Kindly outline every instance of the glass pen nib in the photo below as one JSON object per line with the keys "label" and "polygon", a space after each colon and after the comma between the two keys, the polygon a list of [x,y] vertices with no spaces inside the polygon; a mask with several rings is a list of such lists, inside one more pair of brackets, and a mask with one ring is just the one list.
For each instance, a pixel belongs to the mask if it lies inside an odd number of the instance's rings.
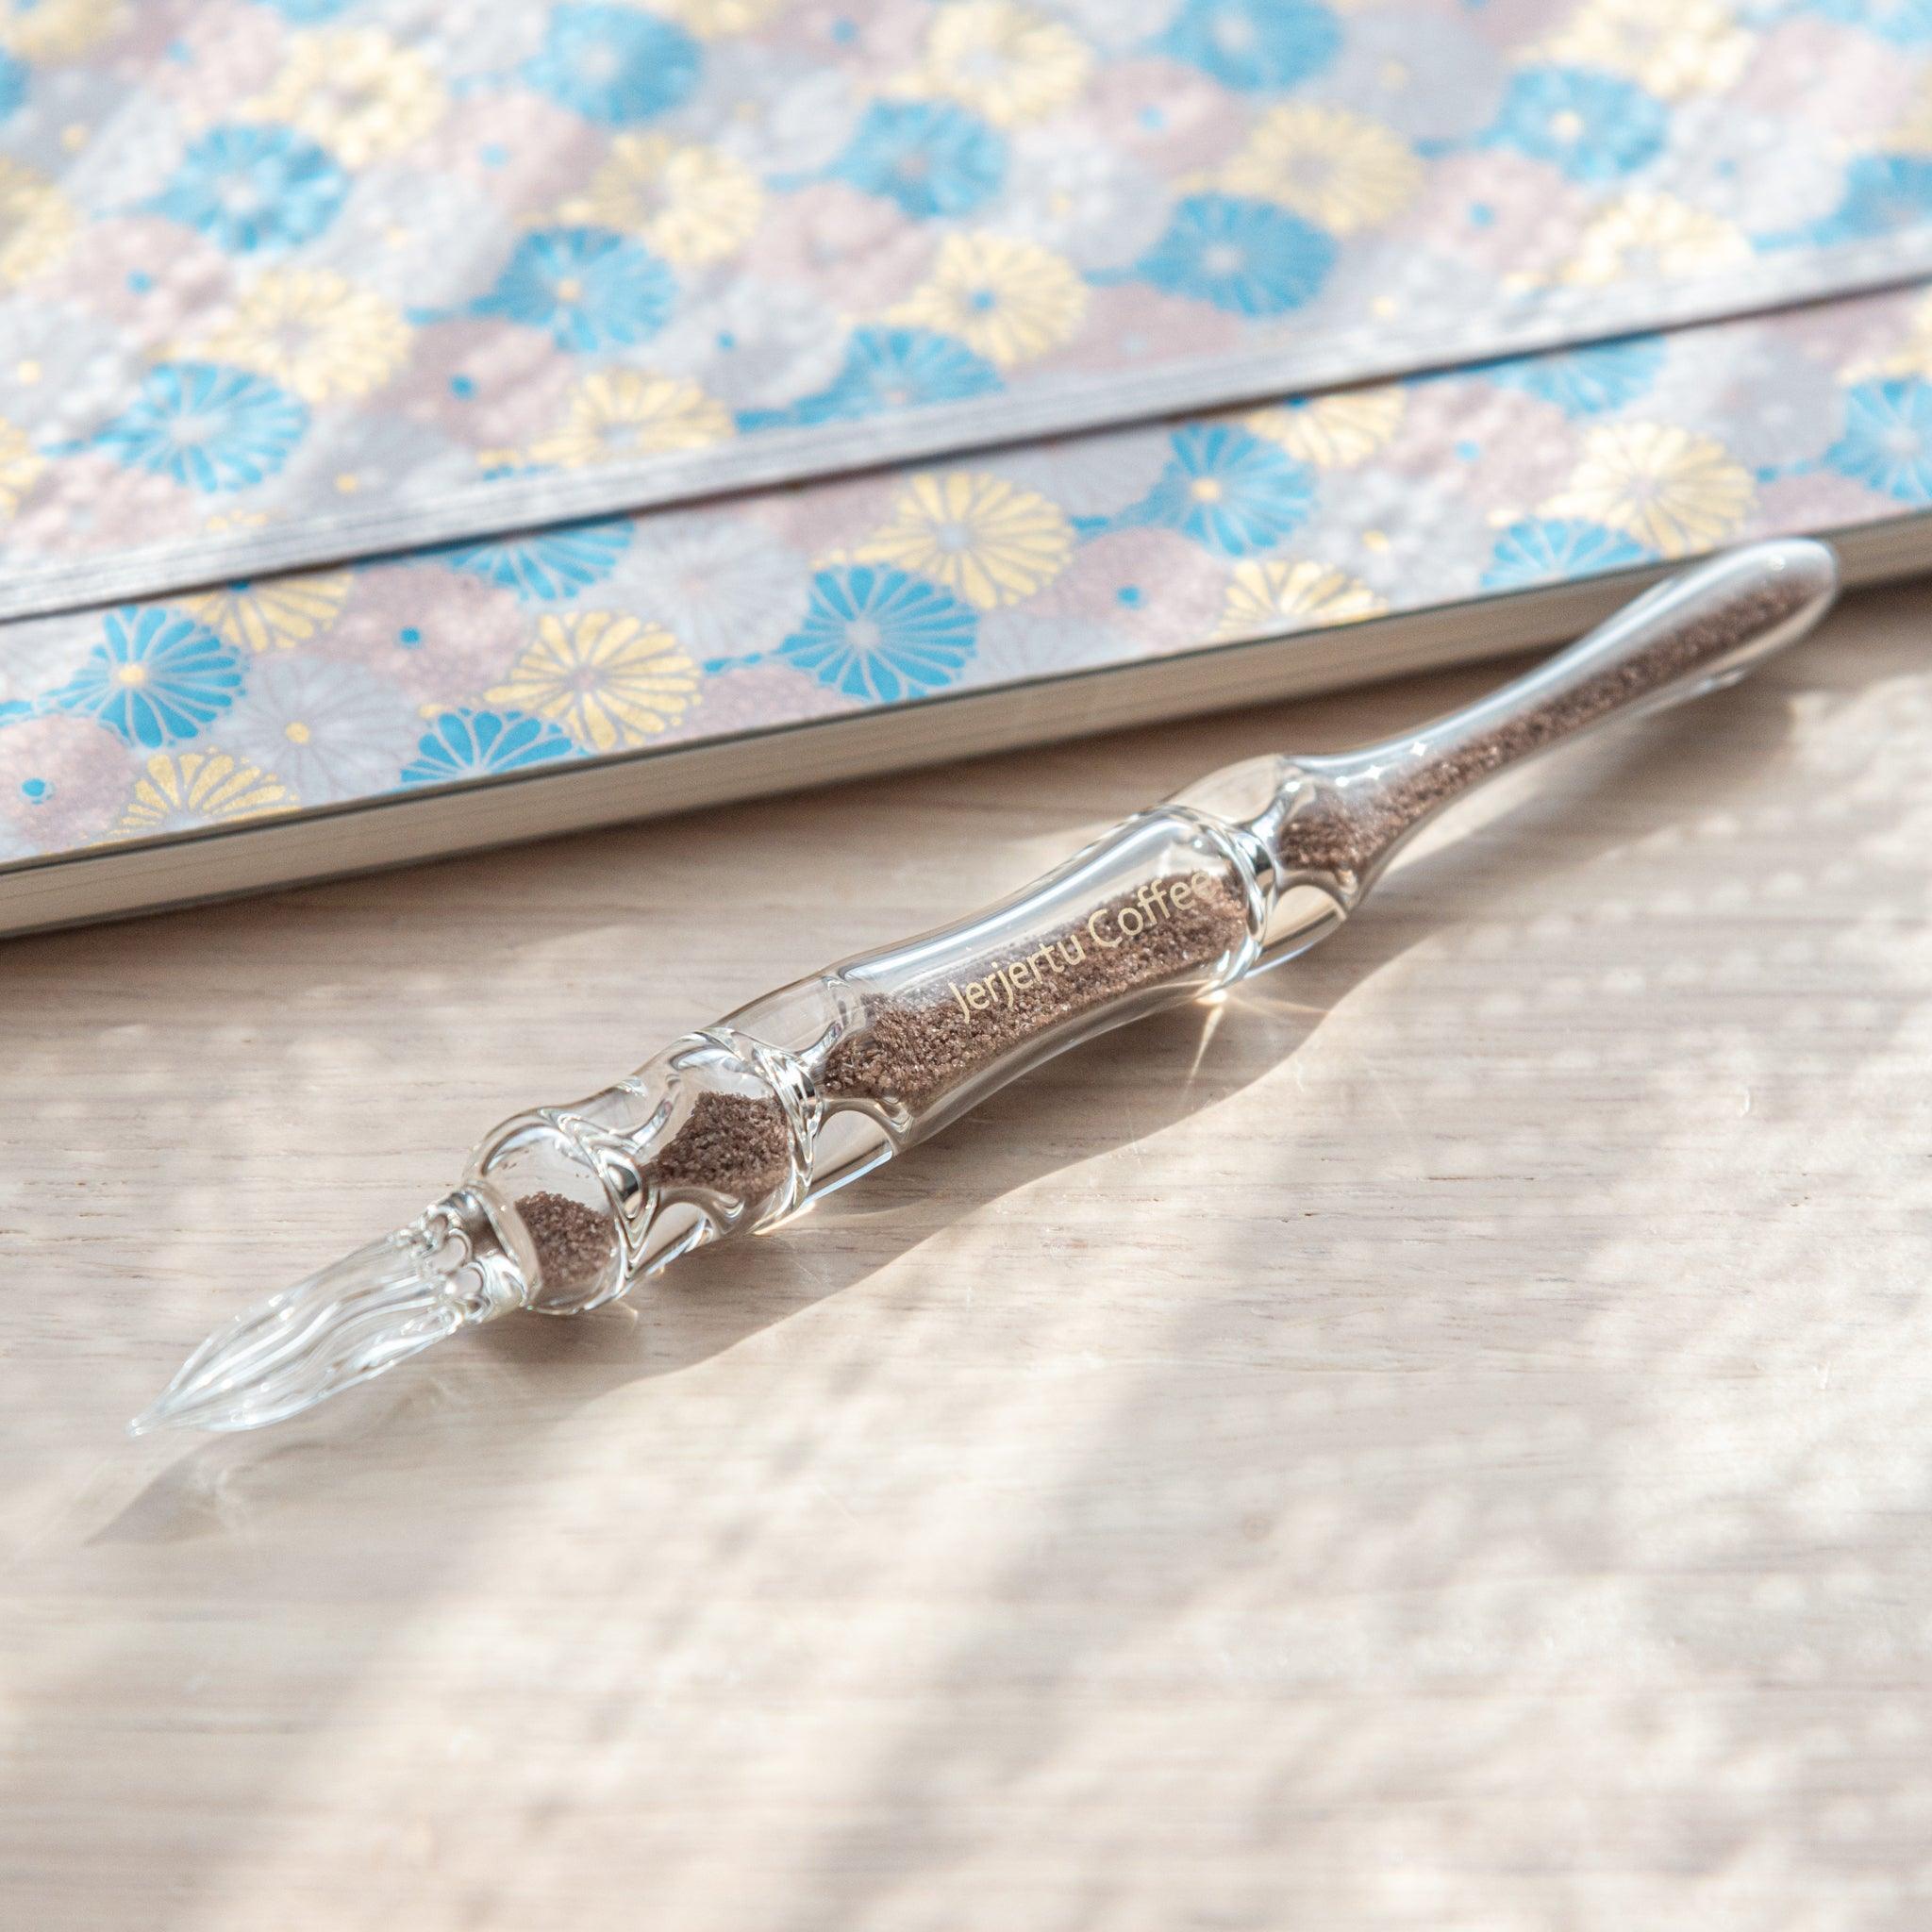
{"label": "glass pen nib", "polygon": [[128,1424],[133,1435],[171,1426],[224,1431],[253,1428],[286,1419],[397,1365],[465,1325],[518,1304],[497,1272],[476,1261],[463,1224],[441,1204],[416,1224],[366,1245],[253,1307],[218,1329],[193,1353],[156,1402]]}

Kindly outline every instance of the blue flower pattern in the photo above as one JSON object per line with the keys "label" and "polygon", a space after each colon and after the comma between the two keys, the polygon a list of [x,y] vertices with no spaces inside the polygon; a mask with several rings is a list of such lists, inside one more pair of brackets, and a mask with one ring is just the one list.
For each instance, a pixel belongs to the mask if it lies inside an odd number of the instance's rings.
{"label": "blue flower pattern", "polygon": [[1857,157],[1847,166],[1840,203],[1831,213],[1807,225],[1757,237],[1757,246],[1767,249],[1801,245],[1827,245],[1868,239],[1924,225],[1932,213],[1932,160],[1919,156],[1882,154]]}
{"label": "blue flower pattern", "polygon": [[98,430],[92,442],[124,465],[161,475],[196,491],[212,493],[233,491],[258,483],[281,469],[308,425],[308,406],[266,378],[244,370],[200,362],[164,363],[150,371],[135,404]]}
{"label": "blue flower pattern", "polygon": [[1669,122],[1662,104],[1633,83],[1614,75],[1587,69],[1546,67],[1530,69],[1517,75],[1486,139],[1489,145],[1507,148],[1554,165],[1574,181],[1594,184],[1609,182],[1637,172],[1662,152]]}
{"label": "blue flower pattern", "polygon": [[105,620],[102,641],[74,677],[46,700],[48,707],[92,717],[129,744],[149,750],[196,736],[208,722],[228,709],[242,689],[243,675],[239,656],[197,622],[159,606],[112,610]]}
{"label": "blue flower pattern", "polygon": [[1869,32],[1902,47],[1921,46],[1932,42],[1932,0],[1800,0],[1796,10],[1809,12]]}
{"label": "blue flower pattern", "polygon": [[617,5],[565,5],[552,8],[543,47],[523,69],[526,83],[565,108],[604,127],[622,128],[649,121],[685,102],[697,85],[702,58],[698,44],[679,27],[651,14]]}
{"label": "blue flower pattern", "polygon": [[869,108],[854,138],[833,167],[834,175],[864,192],[892,200],[908,218],[921,220],[966,214],[994,196],[1007,170],[1005,142],[994,131],[974,116],[949,104],[927,102],[875,102]]}
{"label": "blue flower pattern", "polygon": [[1648,560],[1650,553],[1627,535],[1593,522],[1573,519],[1524,519],[1509,525],[1498,540],[1481,581],[1484,588],[1500,591],[1539,586],[1633,567]]}
{"label": "blue flower pattern", "polygon": [[1320,73],[1333,61],[1342,42],[1339,22],[1330,8],[1302,0],[1188,0],[1168,28],[1155,42],[1155,51],[1196,67],[1225,87],[1244,92],[1274,91],[1291,88]]}
{"label": "blue flower pattern", "polygon": [[1571,418],[1581,418],[1621,408],[1650,389],[1664,362],[1665,344],[1658,337],[1644,337],[1585,346],[1566,352],[1513,358],[1491,364],[1481,371],[1491,381],[1554,405]]}
{"label": "blue flower pattern", "polygon": [[782,658],[822,683],[856,699],[889,703],[930,693],[955,682],[975,651],[977,620],[974,609],[939,586],[897,569],[859,567],[821,570],[813,578],[808,612],[799,630],[787,638],[778,649]]}
{"label": "blue flower pattern", "polygon": [[1829,468],[1899,501],[1919,506],[1932,501],[1932,385],[1915,376],[1858,384],[1847,391],[1844,425],[1840,439],[1826,451],[1824,460]]}
{"label": "blue flower pattern", "polygon": [[1141,503],[1112,522],[1115,528],[1136,521],[1169,527],[1224,558],[1241,558],[1271,552],[1305,522],[1316,500],[1313,472],[1275,445],[1232,425],[1210,423],[1187,426],[1172,434],[1168,465]]}
{"label": "blue flower pattern", "polygon": [[627,520],[612,519],[482,541],[451,544],[435,553],[449,567],[514,592],[522,601],[545,603],[566,599],[609,576],[632,541],[633,525]]}
{"label": "blue flower pattern", "polygon": [[402,769],[398,782],[404,786],[440,784],[501,774],[578,755],[578,747],[562,730],[546,721],[516,710],[457,708],[442,713],[420,741],[415,758]]}
{"label": "blue flower pattern", "polygon": [[611,231],[591,227],[544,229],[524,238],[491,291],[472,305],[472,314],[497,317],[548,332],[559,349],[582,354],[646,341],[662,327],[675,299],[675,283],[670,270],[640,243]]}
{"label": "blue flower pattern", "polygon": [[167,186],[151,205],[152,211],[199,230],[224,251],[241,255],[294,247],[319,237],[335,219],[349,192],[349,176],[324,148],[290,128],[273,125],[216,126],[190,147]]}
{"label": "blue flower pattern", "polygon": [[1138,264],[1136,274],[1169,293],[1210,304],[1220,309],[1249,317],[1281,314],[1306,305],[1320,290],[1334,264],[1337,245],[1324,230],[1269,203],[1217,192],[1189,196],[1176,206],[1165,233]]}
{"label": "blue flower pattern", "polygon": [[952,337],[915,327],[863,327],[853,332],[841,369],[829,386],[782,411],[742,411],[737,419],[741,429],[755,430],[785,424],[809,425],[858,419],[891,411],[966,400],[997,391],[1003,385],[993,366]]}
{"label": "blue flower pattern", "polygon": [[28,67],[8,55],[0,51],[0,119],[9,116],[25,103],[28,95],[30,79]]}

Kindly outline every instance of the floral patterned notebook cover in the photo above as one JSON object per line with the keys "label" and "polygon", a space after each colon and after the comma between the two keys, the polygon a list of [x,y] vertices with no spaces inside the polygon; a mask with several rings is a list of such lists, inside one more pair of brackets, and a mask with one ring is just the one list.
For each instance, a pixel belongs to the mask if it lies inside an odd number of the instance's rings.
{"label": "floral patterned notebook cover", "polygon": [[[691,507],[602,519],[11,625],[0,633],[0,896],[9,869],[132,841],[170,840],[308,808],[342,807],[907,706],[916,732],[918,702],[1332,626],[1335,682],[1346,682],[1355,625],[1691,555],[1756,534],[1876,529],[1932,506],[1932,294],[1904,291],[1183,421],[1115,430]],[[774,752],[772,784],[805,782],[810,769]]]}
{"label": "floral patterned notebook cover", "polygon": [[0,0],[0,615],[26,614],[698,496],[1772,308],[1932,274],[1932,5],[1925,0]]}
{"label": "floral patterned notebook cover", "polygon": [[1932,484],[1932,0],[0,0],[0,873],[291,812],[339,808],[1361,622],[1684,557],[1756,533],[1871,528],[1924,510]]}

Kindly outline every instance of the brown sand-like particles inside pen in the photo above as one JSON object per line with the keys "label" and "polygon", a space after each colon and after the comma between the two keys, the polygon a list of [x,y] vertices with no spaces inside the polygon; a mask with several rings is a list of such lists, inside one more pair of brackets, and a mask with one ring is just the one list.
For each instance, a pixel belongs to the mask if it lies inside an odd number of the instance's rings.
{"label": "brown sand-like particles inside pen", "polygon": [[826,1096],[902,1103],[916,1113],[1027,1041],[1136,992],[1183,976],[1239,947],[1247,937],[1245,901],[1224,878],[1199,871],[1189,876],[1190,900],[1130,939],[1108,947],[1096,942],[1095,931],[1113,931],[1122,913],[1138,905],[1131,894],[1108,902],[1088,919],[1058,928],[1032,946],[1015,946],[973,962],[972,973],[982,981],[1047,955],[1054,961],[1004,1004],[970,1010],[946,988],[919,1001],[881,1001],[869,1010],[867,1027],[840,1043],[828,1057],[822,1085]]}
{"label": "brown sand-like particles inside pen", "polygon": [[568,1196],[546,1189],[521,1196],[514,1205],[537,1251],[544,1293],[560,1295],[586,1291],[595,1287],[604,1275],[616,1250],[614,1232],[607,1216]]}
{"label": "brown sand-like particles inside pen", "polygon": [[[784,1177],[790,1165],[791,1141],[784,1114],[775,1102],[740,1094],[702,1092],[678,1129],[641,1172],[663,1194],[701,1189],[753,1199],[772,1191]],[[595,1288],[616,1253],[616,1233],[607,1213],[547,1189],[520,1197],[515,1205],[537,1250],[545,1292],[569,1295]]]}
{"label": "brown sand-like particles inside pen", "polygon": [[1283,870],[1354,874],[1367,867],[1430,811],[1505,766],[1549,746],[1610,712],[1689,676],[1702,665],[1718,663],[1740,643],[1791,619],[1817,592],[1794,572],[1767,582],[1761,589],[1663,633],[1649,645],[1608,663],[1594,676],[1557,690],[1543,704],[1513,714],[1491,729],[1424,755],[1407,771],[1397,766],[1356,796],[1330,796],[1288,821],[1275,842]]}
{"label": "brown sand-like particles inside pen", "polygon": [[[1228,879],[1203,870],[1189,876],[1190,902],[1110,946],[1098,943],[1093,929],[1118,934],[1120,915],[1140,904],[1130,893],[1107,902],[1088,919],[1055,929],[1031,946],[1018,945],[973,960],[970,971],[984,983],[1051,952],[1055,964],[1035,966],[1028,985],[1011,987],[1011,1004],[964,1006],[946,984],[918,999],[880,998],[869,1003],[865,1027],[839,1042],[826,1058],[818,1085],[825,1102],[862,1101],[905,1108],[916,1114],[1027,1041],[1139,991],[1178,979],[1239,948],[1248,936],[1245,898]],[[774,1100],[707,1092],[641,1172],[664,1195],[700,1191],[755,1202],[779,1187],[789,1173],[791,1142],[785,1113]],[[590,1290],[603,1276],[616,1250],[608,1216],[558,1192],[538,1190],[515,1204],[537,1249],[546,1293]]]}

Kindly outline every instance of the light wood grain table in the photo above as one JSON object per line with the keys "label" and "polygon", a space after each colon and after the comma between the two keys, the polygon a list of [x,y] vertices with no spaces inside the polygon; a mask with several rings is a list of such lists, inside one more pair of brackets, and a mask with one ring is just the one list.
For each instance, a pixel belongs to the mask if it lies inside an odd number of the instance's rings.
{"label": "light wood grain table", "polygon": [[1735,693],[1584,745],[1502,789],[1330,946],[1212,1012],[1158,1020],[1067,1058],[775,1240],[695,1257],[624,1309],[572,1324],[516,1317],[278,1431],[127,1441],[119,1428],[216,1319],[416,1209],[455,1176],[469,1141],[514,1107],[582,1093],[776,979],[960,910],[1038,869],[1092,828],[1226,759],[1380,735],[1491,682],[1476,671],[0,948],[0,1341],[7,1362],[0,1519],[0,1924],[22,1932],[1179,1932],[1187,1928],[1818,1932],[1932,1924],[1932,591],[1895,591],[1849,606],[1819,638]]}

